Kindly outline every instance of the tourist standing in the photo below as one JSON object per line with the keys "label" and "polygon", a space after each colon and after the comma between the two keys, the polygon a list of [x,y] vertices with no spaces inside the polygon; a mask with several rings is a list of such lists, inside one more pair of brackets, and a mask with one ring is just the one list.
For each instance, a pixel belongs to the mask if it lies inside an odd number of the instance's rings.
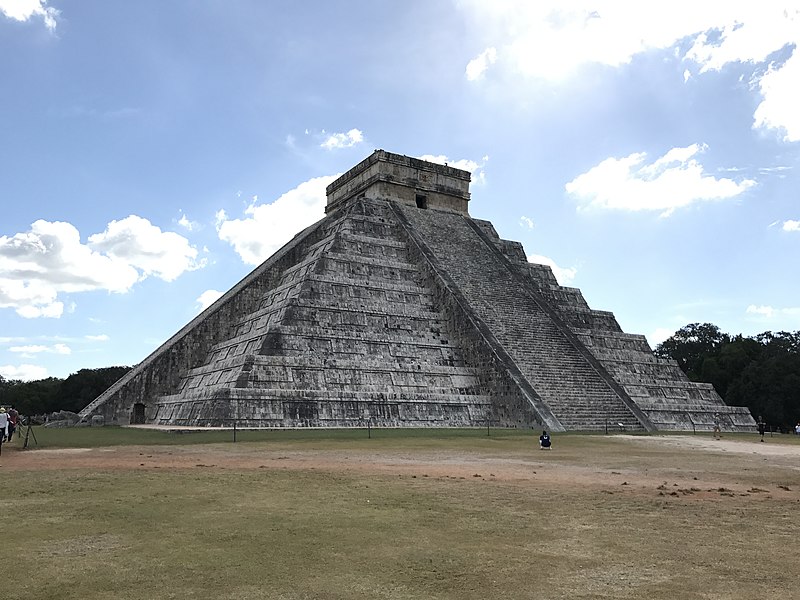
{"label": "tourist standing", "polygon": [[0,407],[0,437],[2,438],[2,442],[6,441],[8,433],[8,416],[4,407]]}
{"label": "tourist standing", "polygon": [[715,439],[721,439],[721,418],[719,413],[715,412],[713,416],[713,434]]}
{"label": "tourist standing", "polygon": [[764,437],[766,429],[766,424],[761,416],[759,416],[758,423],[757,422],[758,431],[761,437],[760,441],[764,443]]}
{"label": "tourist standing", "polygon": [[14,433],[18,427],[19,414],[13,404],[7,412],[9,422],[8,427],[8,441],[12,441]]}

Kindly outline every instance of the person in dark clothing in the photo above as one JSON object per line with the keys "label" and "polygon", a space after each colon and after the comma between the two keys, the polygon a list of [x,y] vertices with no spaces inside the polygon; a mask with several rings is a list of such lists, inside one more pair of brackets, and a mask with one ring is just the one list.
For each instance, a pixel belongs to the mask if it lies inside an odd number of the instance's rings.
{"label": "person in dark clothing", "polygon": [[758,423],[757,422],[758,431],[761,437],[760,441],[764,443],[764,436],[766,429],[766,424],[761,416],[759,416]]}
{"label": "person in dark clothing", "polygon": [[540,445],[540,449],[547,449],[547,450],[551,449],[551,441],[550,437],[546,431],[543,431],[539,438]]}
{"label": "person in dark clothing", "polygon": [[8,441],[12,441],[14,433],[17,430],[19,414],[13,404],[7,412],[8,416]]}

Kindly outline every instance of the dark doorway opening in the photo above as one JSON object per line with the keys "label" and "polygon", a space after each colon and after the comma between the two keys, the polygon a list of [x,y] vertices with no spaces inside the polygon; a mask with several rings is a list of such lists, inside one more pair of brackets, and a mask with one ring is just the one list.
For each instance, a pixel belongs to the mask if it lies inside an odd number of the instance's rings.
{"label": "dark doorway opening", "polygon": [[428,208],[426,196],[418,194],[416,196],[416,204],[417,208],[426,209]]}
{"label": "dark doorway opening", "polygon": [[145,424],[145,405],[142,403],[137,403],[133,405],[132,412],[131,424]]}

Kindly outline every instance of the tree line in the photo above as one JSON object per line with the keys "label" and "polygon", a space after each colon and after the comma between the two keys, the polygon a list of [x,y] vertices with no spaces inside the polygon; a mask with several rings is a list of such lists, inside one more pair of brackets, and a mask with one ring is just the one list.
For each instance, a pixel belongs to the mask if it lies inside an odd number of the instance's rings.
{"label": "tree line", "polygon": [[711,383],[727,405],[746,406],[757,420],[760,415],[770,427],[790,432],[800,420],[800,332],[766,332],[749,337],[727,334],[711,323],[692,323],[681,328],[669,338],[657,346],[654,352],[658,357],[674,359],[691,381]]}
{"label": "tree line", "polygon": [[96,369],[82,369],[64,379],[52,377],[33,381],[8,380],[0,376],[0,406],[14,406],[22,415],[40,415],[64,410],[77,413],[103,392],[111,385],[130,370],[130,367],[121,366]]}

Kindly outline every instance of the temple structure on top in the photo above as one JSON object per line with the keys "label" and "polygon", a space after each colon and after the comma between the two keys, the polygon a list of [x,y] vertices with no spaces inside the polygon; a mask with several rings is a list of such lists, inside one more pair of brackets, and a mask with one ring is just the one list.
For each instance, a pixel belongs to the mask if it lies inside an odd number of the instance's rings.
{"label": "temple structure on top", "polygon": [[376,149],[373,154],[333,182],[326,189],[327,197],[326,214],[334,211],[349,199],[356,198],[391,201],[414,207],[468,215],[470,172]]}
{"label": "temple structure on top", "polygon": [[490,222],[468,216],[470,172],[378,150],[327,187],[326,217],[301,232],[84,409],[80,416],[117,424],[144,423],[175,425],[274,427],[364,427],[467,427],[471,426],[542,427],[555,431],[621,429],[632,431],[711,429],[717,414],[726,430],[752,430],[756,424],[746,408],[726,406],[710,385],[689,382],[674,362],[655,357],[644,336],[623,332],[612,313],[589,308],[579,289],[560,286],[548,266],[528,263],[521,243],[500,239]]}

